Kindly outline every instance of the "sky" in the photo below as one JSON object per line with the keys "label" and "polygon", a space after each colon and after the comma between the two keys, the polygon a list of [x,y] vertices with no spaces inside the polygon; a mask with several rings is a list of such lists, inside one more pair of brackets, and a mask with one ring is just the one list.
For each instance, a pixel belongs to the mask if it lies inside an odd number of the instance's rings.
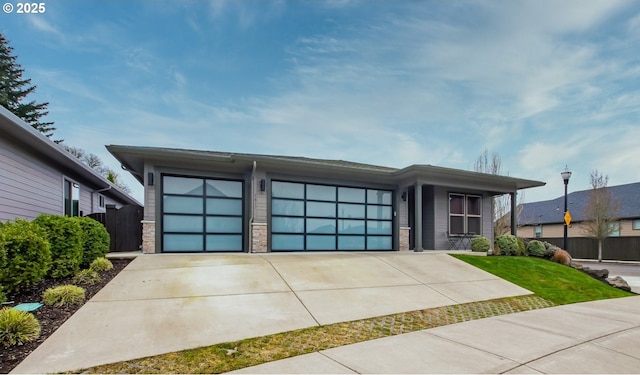
{"label": "sky", "polygon": [[640,1],[539,1],[436,1],[374,0],[292,1],[46,0],[44,14],[0,13],[0,31],[9,41],[20,64],[37,89],[30,99],[49,103],[47,120],[56,122],[54,138],[96,154],[117,171],[139,201],[143,201],[143,187],[104,149],[107,144],[165,147],[338,159],[402,168],[416,163],[470,170],[483,150],[500,155],[503,174],[546,182],[547,186],[524,191],[521,203],[552,199],[565,193],[560,173],[567,166],[573,172],[568,191],[589,189],[589,173],[595,169],[608,176],[610,186],[640,181]]}

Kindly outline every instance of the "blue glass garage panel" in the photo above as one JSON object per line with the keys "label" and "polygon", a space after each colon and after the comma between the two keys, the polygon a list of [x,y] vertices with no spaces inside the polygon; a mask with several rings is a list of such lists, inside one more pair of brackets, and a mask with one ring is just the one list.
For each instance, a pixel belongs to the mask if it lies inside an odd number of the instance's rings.
{"label": "blue glass garage panel", "polygon": [[270,206],[271,226],[271,247],[273,251],[336,250],[391,250],[393,245],[393,194],[392,190],[372,189],[342,186],[280,181],[272,181]]}
{"label": "blue glass garage panel", "polygon": [[203,235],[199,234],[198,235],[192,234],[165,234],[163,237],[163,251],[178,252],[192,252],[203,251]]}
{"label": "blue glass garage panel", "polygon": [[162,224],[162,251],[167,252],[239,251],[243,250],[244,221],[243,182],[233,180],[180,176],[163,175],[161,187],[162,191]]}

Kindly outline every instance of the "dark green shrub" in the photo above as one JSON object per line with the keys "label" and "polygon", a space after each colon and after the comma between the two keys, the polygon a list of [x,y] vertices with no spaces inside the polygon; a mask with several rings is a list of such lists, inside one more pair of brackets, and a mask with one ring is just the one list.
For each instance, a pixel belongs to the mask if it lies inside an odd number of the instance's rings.
{"label": "dark green shrub", "polygon": [[41,328],[38,321],[33,314],[11,308],[4,308],[0,310],[0,342],[3,346],[7,347],[15,345],[21,345],[27,342],[35,340],[40,336]]}
{"label": "dark green shrub", "polygon": [[490,249],[491,245],[490,241],[488,238],[484,237],[480,236],[482,237],[476,237],[471,241],[471,245],[470,246],[472,251],[477,252],[486,252]]}
{"label": "dark green shrub", "polygon": [[101,272],[110,270],[113,268],[113,264],[107,259],[103,257],[102,258],[98,258],[93,261],[90,266],[90,269],[97,272]]}
{"label": "dark green shrub", "polygon": [[6,295],[4,293],[3,288],[4,287],[0,286],[0,304],[6,302]]}
{"label": "dark green shrub", "polygon": [[85,269],[80,271],[74,276],[73,281],[74,284],[79,284],[92,285],[101,280],[101,276],[95,271],[91,269]]}
{"label": "dark green shrub", "polygon": [[526,251],[527,255],[531,256],[540,257],[545,257],[546,251],[546,249],[544,243],[540,241],[536,240],[531,240],[527,246]]}
{"label": "dark green shrub", "polygon": [[60,278],[75,275],[79,269],[82,258],[83,244],[84,234],[77,218],[46,214],[42,214],[35,218],[33,222],[39,225],[46,230],[47,237],[51,245],[51,255],[52,265],[48,275],[54,278]]}
{"label": "dark green shrub", "polygon": [[48,288],[43,294],[43,303],[47,305],[63,306],[82,302],[85,298],[85,291],[83,288],[73,285],[65,285],[52,288]]}
{"label": "dark green shrub", "polygon": [[105,227],[99,222],[89,217],[82,217],[78,219],[83,230],[86,235],[83,250],[82,261],[80,265],[83,269],[89,266],[95,259],[105,256],[108,252],[110,247],[110,237]]}
{"label": "dark green shrub", "polygon": [[515,255],[519,252],[519,248],[518,239],[513,235],[501,235],[497,237],[494,243],[495,255]]}
{"label": "dark green shrub", "polygon": [[51,258],[50,247],[45,230],[33,223],[26,220],[17,219],[13,222],[5,223],[0,231],[0,246],[6,256],[5,261],[5,267],[0,268],[0,283],[4,288],[4,292],[9,293],[16,291],[22,287],[27,287],[38,283],[45,277],[51,266]]}

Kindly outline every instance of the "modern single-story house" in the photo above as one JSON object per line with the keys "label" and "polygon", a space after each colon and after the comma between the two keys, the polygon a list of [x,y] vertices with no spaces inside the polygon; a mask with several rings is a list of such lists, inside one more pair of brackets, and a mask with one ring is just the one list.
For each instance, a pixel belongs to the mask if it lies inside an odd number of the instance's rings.
{"label": "modern single-story house", "polygon": [[511,193],[514,208],[516,192],[520,189],[543,186],[542,182],[425,165],[414,165],[400,169],[344,161],[285,156],[248,154],[164,148],[110,145],[106,148],[145,186],[145,218],[143,222],[143,251],[147,253],[160,252],[205,252],[226,251],[249,252],[357,250],[399,250],[446,249],[452,246],[467,246],[470,236],[480,234],[492,239],[492,196]]}
{"label": "modern single-story house", "polygon": [[[519,208],[518,221],[518,236],[526,238],[560,238],[564,236],[564,195],[552,200],[528,203],[524,204]],[[614,224],[617,228],[610,237],[640,237],[640,183],[631,183],[604,188],[611,194],[612,200],[617,201],[619,208],[617,215],[618,221]],[[583,223],[590,219],[585,214],[585,209],[589,200],[590,189],[569,193],[567,197],[568,209],[572,217],[571,224],[568,229],[568,237],[586,237]]]}
{"label": "modern single-story house", "polygon": [[75,216],[81,216],[93,213],[105,212],[107,205],[114,205],[118,208],[124,205],[141,205],[139,202],[101,176],[58,145],[16,116],[4,107],[0,106],[0,221],[12,220],[16,218],[32,219],[41,213]]}

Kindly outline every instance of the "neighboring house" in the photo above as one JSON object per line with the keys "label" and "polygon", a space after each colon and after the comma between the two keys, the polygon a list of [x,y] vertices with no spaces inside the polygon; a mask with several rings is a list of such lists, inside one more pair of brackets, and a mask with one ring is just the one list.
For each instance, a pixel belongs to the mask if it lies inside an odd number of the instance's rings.
{"label": "neighboring house", "polygon": [[[560,238],[564,236],[564,196],[551,200],[523,204],[518,215],[518,236],[526,238]],[[619,209],[617,216],[618,220],[614,225],[616,229],[610,237],[635,237],[640,236],[640,183],[629,184],[607,187],[614,201],[618,201]],[[584,232],[583,222],[590,220],[585,215],[585,209],[588,202],[591,189],[569,193],[567,197],[568,209],[572,218],[571,224],[568,229],[568,237],[588,237]]]}
{"label": "neighboring house", "polygon": [[41,213],[75,216],[82,216],[105,211],[106,206],[141,205],[136,200],[118,188],[114,186],[92,169],[16,116],[5,108],[0,106],[0,221],[12,220],[16,218],[32,219]]}
{"label": "neighboring house", "polygon": [[177,149],[110,145],[106,147],[145,187],[145,208],[143,224],[143,252],[170,252],[243,251],[248,252],[289,251],[446,249],[455,244],[467,246],[471,235],[482,235],[493,239],[492,200],[493,195],[510,194],[513,208],[517,190],[545,185],[542,182],[425,165],[414,165],[400,169],[343,161],[271,155],[260,155]]}

